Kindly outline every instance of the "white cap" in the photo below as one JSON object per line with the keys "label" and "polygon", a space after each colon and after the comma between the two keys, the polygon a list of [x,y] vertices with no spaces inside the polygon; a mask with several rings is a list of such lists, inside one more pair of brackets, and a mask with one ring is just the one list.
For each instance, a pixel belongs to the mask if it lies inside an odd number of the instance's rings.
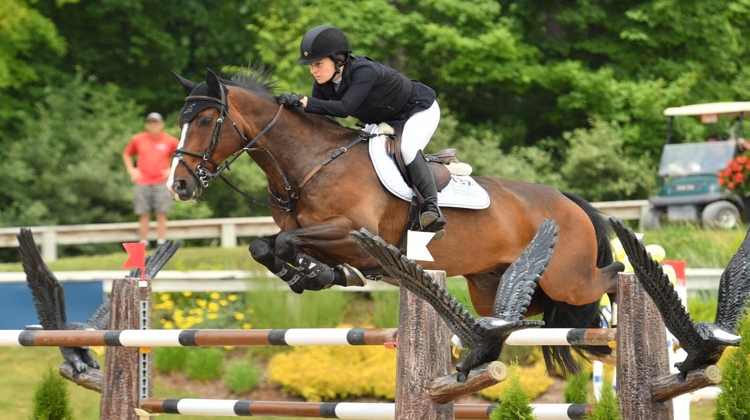
{"label": "white cap", "polygon": [[164,122],[162,115],[156,112],[151,112],[153,113],[148,114],[146,118],[146,121],[153,121]]}

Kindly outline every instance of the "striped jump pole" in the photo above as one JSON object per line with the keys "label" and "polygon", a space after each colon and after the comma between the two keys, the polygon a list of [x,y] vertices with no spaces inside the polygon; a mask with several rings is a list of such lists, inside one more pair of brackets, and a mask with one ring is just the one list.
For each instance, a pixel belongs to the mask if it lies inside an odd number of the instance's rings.
{"label": "striped jump pole", "polygon": [[[288,402],[208,399],[169,399],[149,398],[141,401],[140,408],[151,414],[168,414],[222,416],[232,417],[251,416],[356,419],[395,419],[396,403],[358,403],[336,402],[319,403],[309,402]],[[552,420],[581,419],[590,412],[591,406],[587,404],[531,404],[534,416],[539,420]],[[488,419],[491,412],[496,408],[497,404],[454,404],[454,419]]]}
{"label": "striped jump pole", "polygon": [[397,329],[331,328],[312,328],[306,329],[207,330],[99,330],[83,331],[61,330],[0,330],[0,346],[8,347],[27,346],[81,347],[86,346],[141,347],[220,346],[335,346],[360,345],[382,345],[396,341]]}
{"label": "striped jump pole", "polygon": [[506,345],[553,346],[608,346],[613,347],[616,340],[616,329],[587,328],[536,328],[517,331],[512,333],[505,343]]}
{"label": "striped jump pole", "polygon": [[[359,345],[383,345],[397,342],[397,328],[376,329],[354,328],[309,328],[311,329],[199,330],[93,330],[85,331],[63,330],[0,330],[0,347],[50,346],[55,347],[73,347],[96,346],[129,347],[236,346],[336,346]],[[548,329],[530,329],[514,332],[507,340],[507,345],[580,345],[603,346],[611,345],[615,341],[616,329],[580,329],[550,328]]]}

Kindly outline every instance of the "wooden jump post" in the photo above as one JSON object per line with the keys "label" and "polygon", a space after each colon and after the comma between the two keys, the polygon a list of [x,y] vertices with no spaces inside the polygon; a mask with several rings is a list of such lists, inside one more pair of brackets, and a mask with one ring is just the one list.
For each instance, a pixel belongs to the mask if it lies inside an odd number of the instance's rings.
{"label": "wooden jump post", "polygon": [[672,420],[674,416],[672,398],[711,385],[718,385],[721,381],[721,373],[719,368],[712,365],[690,372],[684,381],[679,374],[671,374],[667,351],[666,329],[658,310],[633,273],[622,273],[618,275],[617,385],[621,414],[624,419]]}

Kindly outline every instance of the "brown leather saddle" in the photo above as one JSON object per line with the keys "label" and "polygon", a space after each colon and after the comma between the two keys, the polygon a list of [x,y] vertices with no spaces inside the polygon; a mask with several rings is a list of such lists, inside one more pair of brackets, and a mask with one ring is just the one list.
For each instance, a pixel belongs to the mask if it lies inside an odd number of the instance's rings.
{"label": "brown leather saddle", "polygon": [[[453,148],[448,148],[432,154],[425,155],[428,161],[428,165],[435,179],[437,190],[440,191],[448,185],[451,179],[451,174],[446,165],[459,162],[456,156],[457,150]],[[404,126],[400,126],[394,135],[389,135],[385,143],[386,153],[395,161],[400,173],[407,185],[413,188],[408,176],[401,152],[401,133]]]}

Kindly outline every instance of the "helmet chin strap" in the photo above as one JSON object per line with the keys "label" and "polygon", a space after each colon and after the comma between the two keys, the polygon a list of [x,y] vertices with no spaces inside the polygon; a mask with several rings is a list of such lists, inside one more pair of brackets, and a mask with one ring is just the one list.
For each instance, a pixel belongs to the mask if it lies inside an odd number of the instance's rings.
{"label": "helmet chin strap", "polygon": [[336,76],[337,75],[341,73],[341,68],[344,64],[346,62],[337,62],[334,55],[329,57],[334,63],[335,65],[335,71],[331,77],[328,82],[331,82]]}

